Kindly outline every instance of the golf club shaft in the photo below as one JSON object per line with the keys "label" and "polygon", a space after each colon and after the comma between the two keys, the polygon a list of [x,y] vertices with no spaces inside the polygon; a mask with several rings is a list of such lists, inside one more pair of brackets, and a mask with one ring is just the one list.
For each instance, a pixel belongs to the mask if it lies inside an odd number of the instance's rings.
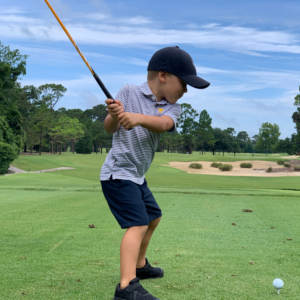
{"label": "golf club shaft", "polygon": [[106,96],[107,98],[112,99],[114,99],[113,98],[110,93],[105,86],[99,77],[95,72],[79,49],[72,37],[60,19],[48,1],[49,0],[45,0],[46,3],[49,8],[57,20],[64,31],[75,48],[87,66],[92,74],[94,78]]}

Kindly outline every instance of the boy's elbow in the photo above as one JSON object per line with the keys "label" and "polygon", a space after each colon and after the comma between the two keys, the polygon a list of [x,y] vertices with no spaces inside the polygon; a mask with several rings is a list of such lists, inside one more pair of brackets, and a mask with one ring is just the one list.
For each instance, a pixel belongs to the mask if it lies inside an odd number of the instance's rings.
{"label": "boy's elbow", "polygon": [[174,122],[171,118],[166,116],[162,128],[162,132],[165,132],[171,130],[174,126]]}
{"label": "boy's elbow", "polygon": [[104,126],[105,131],[109,134],[113,134],[114,132],[118,130],[118,127],[116,128],[108,126],[106,126],[108,127]]}
{"label": "boy's elbow", "polygon": [[106,133],[111,134],[115,133],[114,132],[113,130],[107,129],[105,128]]}

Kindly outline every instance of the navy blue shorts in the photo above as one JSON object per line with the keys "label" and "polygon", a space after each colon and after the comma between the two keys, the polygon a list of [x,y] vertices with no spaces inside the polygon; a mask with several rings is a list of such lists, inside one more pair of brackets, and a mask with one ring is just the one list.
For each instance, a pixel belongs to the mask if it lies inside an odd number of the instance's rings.
{"label": "navy blue shorts", "polygon": [[121,227],[122,228],[128,228],[134,226],[148,225],[152,221],[162,216],[161,210],[148,187],[146,180],[140,185],[128,180],[111,179],[107,181],[101,181],[102,189],[104,195],[107,201],[111,211]]}

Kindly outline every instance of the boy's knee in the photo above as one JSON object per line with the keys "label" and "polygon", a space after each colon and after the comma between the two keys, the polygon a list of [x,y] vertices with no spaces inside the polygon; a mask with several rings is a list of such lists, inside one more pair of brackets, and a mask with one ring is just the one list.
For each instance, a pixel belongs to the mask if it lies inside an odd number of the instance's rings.
{"label": "boy's knee", "polygon": [[143,234],[148,230],[148,225],[143,225],[141,226],[137,226],[129,227],[127,230],[129,231],[138,233]]}

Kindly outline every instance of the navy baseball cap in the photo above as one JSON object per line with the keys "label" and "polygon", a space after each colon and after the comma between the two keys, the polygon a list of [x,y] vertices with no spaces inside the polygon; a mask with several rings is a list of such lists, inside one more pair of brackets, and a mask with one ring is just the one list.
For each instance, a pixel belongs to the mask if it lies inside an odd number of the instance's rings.
{"label": "navy baseball cap", "polygon": [[195,66],[191,57],[189,54],[177,46],[174,47],[166,47],[159,50],[155,52],[149,62],[148,67],[148,71],[162,71],[170,73],[177,76],[187,84],[195,88],[202,89],[206,88],[211,84],[197,75]]}

